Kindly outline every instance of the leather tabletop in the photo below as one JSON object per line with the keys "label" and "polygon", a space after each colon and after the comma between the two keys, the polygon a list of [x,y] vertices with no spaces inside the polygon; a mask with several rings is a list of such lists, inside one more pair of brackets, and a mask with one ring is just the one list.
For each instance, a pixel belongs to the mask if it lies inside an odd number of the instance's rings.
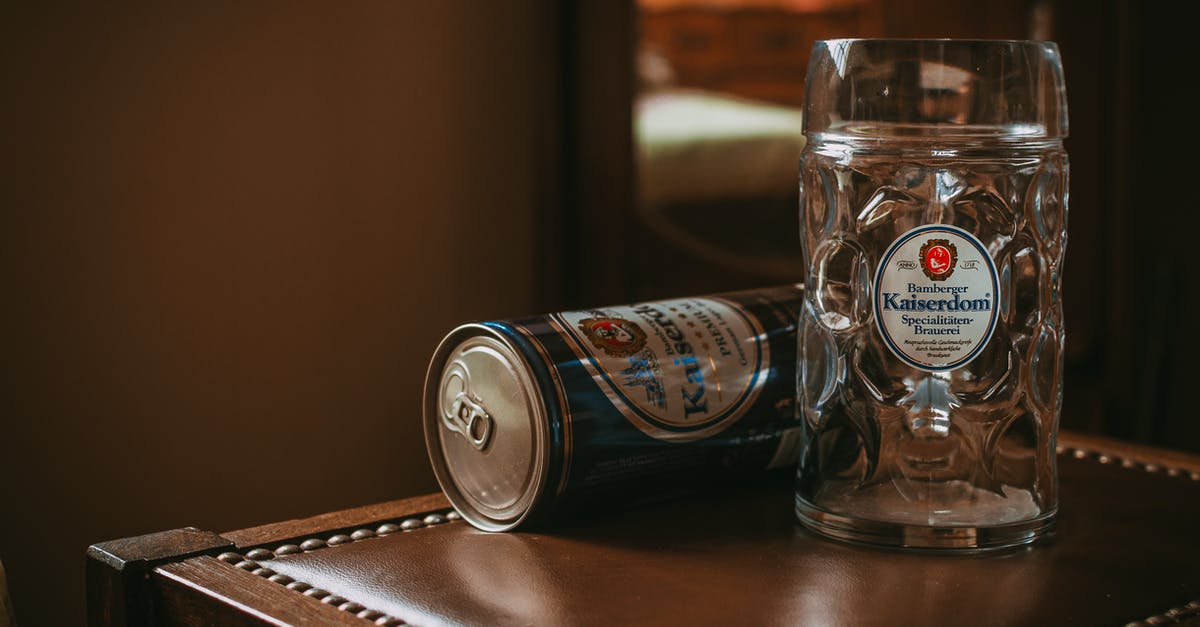
{"label": "leather tabletop", "polygon": [[534,532],[488,534],[457,521],[261,561],[274,571],[416,625],[469,624],[597,625],[610,623],[725,625],[1125,625],[1200,600],[1200,481],[1184,473],[1148,472],[1141,468],[1065,456],[1060,458],[1061,506],[1057,537],[1035,546],[982,557],[952,557],[863,548],[820,539],[794,523],[790,485],[774,483],[647,508],[612,512]]}

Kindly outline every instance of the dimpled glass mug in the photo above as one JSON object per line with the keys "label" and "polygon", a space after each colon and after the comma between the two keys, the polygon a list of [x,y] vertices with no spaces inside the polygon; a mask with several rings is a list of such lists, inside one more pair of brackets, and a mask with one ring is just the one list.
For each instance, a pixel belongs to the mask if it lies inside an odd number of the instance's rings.
{"label": "dimpled glass mug", "polygon": [[798,404],[806,431],[795,497],[796,516],[809,529],[846,541],[921,549],[974,552],[1029,543],[1051,530],[1057,509],[1056,429],[1061,407],[1064,330],[1060,292],[1067,217],[1067,108],[1057,45],[1045,41],[877,40],[823,40],[814,45],[806,86],[805,131],[808,140],[801,159],[801,236],[808,273],[806,303],[799,325]]}

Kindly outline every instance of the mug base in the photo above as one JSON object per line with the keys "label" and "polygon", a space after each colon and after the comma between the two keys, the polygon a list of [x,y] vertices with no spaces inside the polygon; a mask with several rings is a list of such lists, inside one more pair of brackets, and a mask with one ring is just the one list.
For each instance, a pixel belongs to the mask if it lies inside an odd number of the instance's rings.
{"label": "mug base", "polygon": [[1033,519],[996,525],[965,525],[927,526],[847,517],[819,509],[797,495],[795,502],[795,513],[800,523],[806,528],[823,536],[848,543],[905,550],[951,554],[972,554],[999,551],[1027,545],[1053,535],[1057,512],[1052,511]]}

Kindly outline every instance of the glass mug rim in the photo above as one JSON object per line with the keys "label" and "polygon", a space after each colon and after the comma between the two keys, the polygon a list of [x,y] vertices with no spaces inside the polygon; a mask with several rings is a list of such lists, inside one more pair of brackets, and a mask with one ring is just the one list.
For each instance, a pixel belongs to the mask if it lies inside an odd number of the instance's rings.
{"label": "glass mug rim", "polygon": [[1059,140],[1069,135],[1066,92],[1058,44],[1050,40],[927,38],[834,38],[814,41],[805,84],[804,134],[829,134],[862,137],[903,135],[915,140],[922,138],[949,139],[958,138],[1006,141]]}
{"label": "glass mug rim", "polygon": [[990,45],[1004,45],[1009,46],[1018,45],[1025,46],[1048,47],[1058,51],[1057,43],[1051,40],[1023,39],[995,38],[959,38],[945,37],[941,38],[927,37],[846,37],[844,38],[831,38],[816,40],[813,45],[836,42],[859,43],[900,43],[917,44],[921,43],[938,44],[971,45],[981,46]]}

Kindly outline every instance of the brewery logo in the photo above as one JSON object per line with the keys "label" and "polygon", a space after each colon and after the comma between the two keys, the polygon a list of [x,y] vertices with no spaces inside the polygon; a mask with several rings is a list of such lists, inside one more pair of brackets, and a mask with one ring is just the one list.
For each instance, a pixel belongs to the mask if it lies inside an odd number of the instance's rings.
{"label": "brewery logo", "polygon": [[614,357],[627,357],[641,351],[646,343],[646,334],[636,323],[622,318],[610,317],[600,317],[579,320],[578,327],[596,348],[602,350],[606,355]]}
{"label": "brewery logo", "polygon": [[921,262],[921,269],[930,280],[937,281],[943,281],[947,279],[953,274],[958,258],[956,246],[947,239],[929,239],[920,249],[919,254]]}
{"label": "brewery logo", "polygon": [[944,224],[930,224],[917,227],[899,236],[885,251],[880,260],[873,283],[874,319],[882,340],[895,356],[909,366],[929,372],[945,371],[964,366],[980,354],[993,335],[998,319],[1000,283],[994,261],[984,244],[974,234],[955,226]]}

